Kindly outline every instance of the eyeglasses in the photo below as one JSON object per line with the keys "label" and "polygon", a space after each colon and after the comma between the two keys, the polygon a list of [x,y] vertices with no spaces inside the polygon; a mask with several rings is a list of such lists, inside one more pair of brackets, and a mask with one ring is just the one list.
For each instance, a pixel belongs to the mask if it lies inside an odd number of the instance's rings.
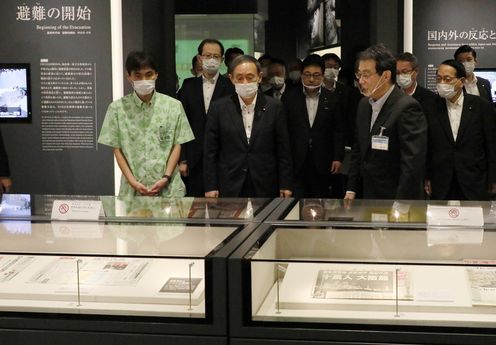
{"label": "eyeglasses", "polygon": [[310,78],[317,79],[318,79],[322,77],[322,74],[320,73],[312,73],[314,74],[308,73],[304,73],[302,74],[303,78],[308,79],[312,79]]}
{"label": "eyeglasses", "polygon": [[220,60],[222,56],[217,54],[202,54],[201,56],[204,58],[209,59],[213,59],[211,58],[218,60]]}
{"label": "eyeglasses", "polygon": [[358,72],[354,74],[357,80],[360,80],[361,78],[365,79],[369,79],[372,76],[378,73],[376,72],[366,72],[362,73]]}
{"label": "eyeglasses", "polygon": [[450,83],[459,78],[448,76],[441,77],[442,76],[438,76],[440,75],[436,76],[436,82],[439,83],[443,82],[446,83],[450,84]]}

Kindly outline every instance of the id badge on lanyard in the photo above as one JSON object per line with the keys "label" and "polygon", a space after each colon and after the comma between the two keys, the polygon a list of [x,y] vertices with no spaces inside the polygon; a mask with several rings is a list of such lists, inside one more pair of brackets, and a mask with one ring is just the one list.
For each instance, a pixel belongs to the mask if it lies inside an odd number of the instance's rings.
{"label": "id badge on lanyard", "polygon": [[383,132],[386,128],[381,126],[379,135],[373,135],[371,141],[371,148],[375,150],[377,150],[388,151],[389,137],[384,135],[383,136]]}

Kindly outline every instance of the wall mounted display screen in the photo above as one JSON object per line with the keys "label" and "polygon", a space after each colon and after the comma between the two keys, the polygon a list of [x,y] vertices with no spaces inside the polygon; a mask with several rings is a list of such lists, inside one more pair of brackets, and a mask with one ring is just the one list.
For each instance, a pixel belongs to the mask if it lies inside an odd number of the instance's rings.
{"label": "wall mounted display screen", "polygon": [[0,122],[27,122],[31,121],[31,99],[30,76],[30,64],[0,63]]}
{"label": "wall mounted display screen", "polygon": [[489,80],[491,87],[492,102],[496,104],[496,68],[485,68],[481,69],[475,69],[474,74],[478,77],[483,78]]}

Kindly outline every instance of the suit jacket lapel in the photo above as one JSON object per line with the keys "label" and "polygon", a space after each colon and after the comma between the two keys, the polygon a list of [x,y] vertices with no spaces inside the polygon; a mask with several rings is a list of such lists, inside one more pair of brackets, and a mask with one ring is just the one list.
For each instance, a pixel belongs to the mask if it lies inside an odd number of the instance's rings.
{"label": "suit jacket lapel", "polygon": [[457,137],[457,141],[460,139],[465,131],[465,129],[469,126],[469,122],[473,106],[472,102],[470,98],[464,97],[462,112]]}
{"label": "suit jacket lapel", "polygon": [[437,107],[437,111],[435,113],[437,117],[437,118],[451,143],[455,144],[454,143],[454,139],[452,130],[450,122],[447,108],[446,101],[444,98],[438,98],[436,103]]}
{"label": "suit jacket lapel", "polygon": [[267,103],[264,95],[260,92],[259,92],[257,96],[257,100],[255,105],[253,122],[252,127],[252,129],[250,141],[250,145],[252,145],[255,140],[260,128],[262,120],[262,117],[266,110],[266,103]]}
{"label": "suit jacket lapel", "polygon": [[230,112],[230,116],[233,123],[233,125],[237,130],[243,143],[247,145],[248,141],[247,139],[243,121],[240,103],[237,94],[235,94],[231,96],[232,100],[236,111],[232,112]]}
{"label": "suit jacket lapel", "polygon": [[[325,94],[321,91],[321,93],[319,96],[319,101],[316,114],[313,125],[312,127],[316,126],[317,123],[321,121],[325,115],[324,113],[326,109],[327,110],[328,110],[329,104],[329,100]],[[307,117],[308,119],[308,115],[307,113]]]}
{"label": "suit jacket lapel", "polygon": [[227,82],[226,78],[221,75],[219,75],[217,82],[216,82],[212,96],[212,101],[221,97],[226,86],[226,82]]}
{"label": "suit jacket lapel", "polygon": [[306,101],[306,96],[303,92],[303,89],[302,92],[298,93],[298,98],[297,103],[300,108],[300,111],[294,112],[295,113],[301,118],[299,119],[301,123],[305,127],[306,131],[310,129],[309,117],[308,112]]}

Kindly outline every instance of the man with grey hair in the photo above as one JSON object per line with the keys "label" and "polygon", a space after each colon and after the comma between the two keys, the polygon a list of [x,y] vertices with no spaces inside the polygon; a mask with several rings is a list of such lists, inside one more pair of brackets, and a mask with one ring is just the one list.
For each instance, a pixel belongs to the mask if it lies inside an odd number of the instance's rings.
{"label": "man with grey hair", "polygon": [[284,109],[281,102],[271,97],[267,97],[259,91],[259,84],[262,79],[261,67],[256,59],[247,55],[242,55],[233,60],[229,68],[230,81],[235,85],[236,95],[222,98],[212,103],[208,112],[205,134],[204,165],[205,197],[290,197],[292,193],[292,166],[289,140]]}
{"label": "man with grey hair", "polygon": [[420,104],[414,99],[406,95],[395,86],[396,74],[396,62],[394,56],[382,45],[371,47],[360,53],[357,60],[358,64],[356,77],[359,82],[361,92],[364,96],[358,106],[356,124],[356,139],[352,149],[351,162],[347,190],[345,199],[354,199],[357,192],[361,190],[365,199],[386,199],[407,200],[423,198],[423,179],[426,160],[427,146],[427,123]]}

